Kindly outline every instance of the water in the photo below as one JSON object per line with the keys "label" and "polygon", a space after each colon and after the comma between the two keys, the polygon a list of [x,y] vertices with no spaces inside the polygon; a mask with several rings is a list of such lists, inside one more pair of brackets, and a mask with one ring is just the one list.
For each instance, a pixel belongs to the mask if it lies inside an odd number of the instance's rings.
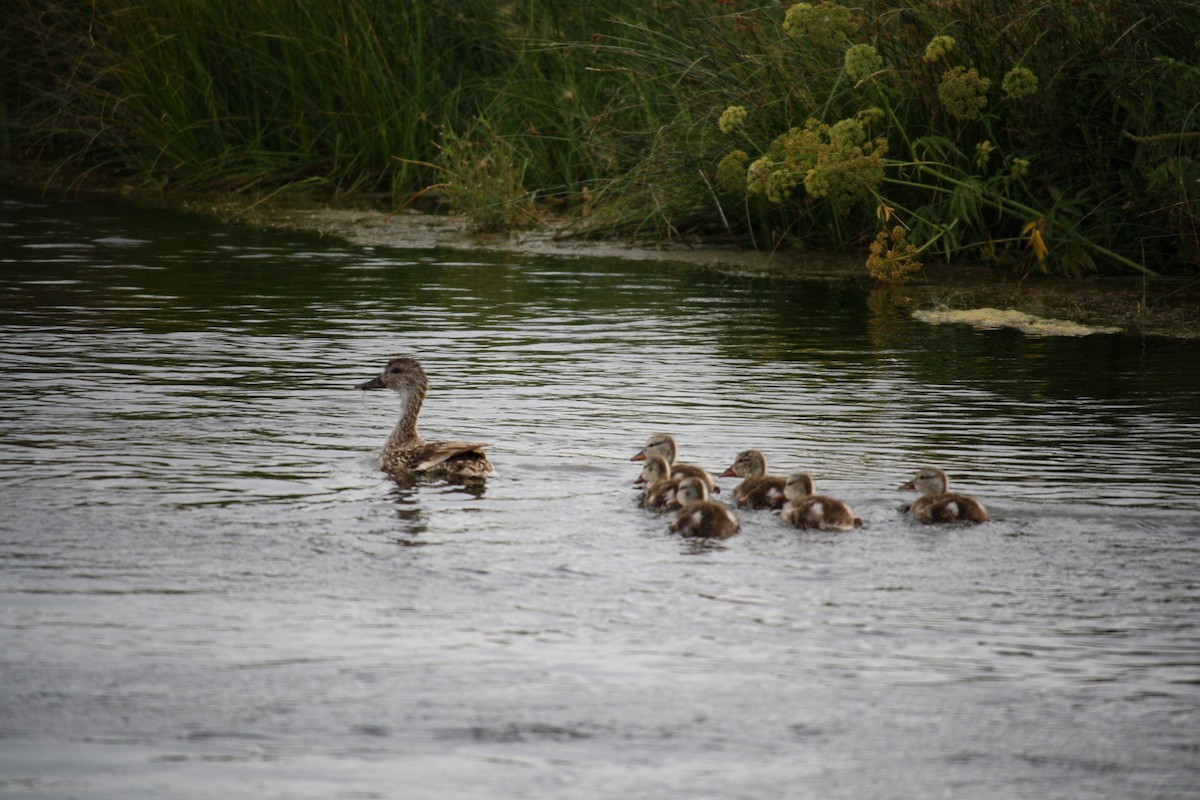
{"label": "water", "polygon": [[[51,201],[9,194],[0,206],[0,644],[0,796],[19,798],[965,798],[1182,798],[1200,795],[1200,492],[1200,373],[1195,345],[1118,336],[1056,340],[917,323],[857,285],[732,278],[680,264],[361,248],[312,237],[223,227],[207,219],[85,201]],[[634,503],[632,454],[656,431],[675,433],[684,458],[720,471],[746,446],[763,448],[774,471],[808,468],[822,491],[849,501],[866,525],[852,534],[795,533],[767,512],[742,512],[743,534],[713,547],[682,541]],[[498,475],[482,493],[443,483],[400,488],[372,468],[397,410],[390,394],[353,391],[397,352],[421,358],[433,382],[421,425],[426,436],[490,441]],[[899,484],[930,462],[987,504],[996,521],[974,530],[923,529],[898,516]]]}

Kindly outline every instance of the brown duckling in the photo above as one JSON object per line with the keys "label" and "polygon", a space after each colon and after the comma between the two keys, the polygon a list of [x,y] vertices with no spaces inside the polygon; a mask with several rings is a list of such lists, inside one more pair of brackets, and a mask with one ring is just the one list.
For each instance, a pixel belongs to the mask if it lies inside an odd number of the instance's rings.
{"label": "brown duckling", "polygon": [[428,378],[420,364],[412,358],[398,357],[389,360],[380,375],[357,386],[360,390],[391,389],[401,396],[401,414],[379,457],[379,468],[393,477],[458,478],[480,478],[494,475],[494,469],[483,449],[491,445],[456,441],[427,442],[418,433],[417,422],[428,388]]}
{"label": "brown duckling", "polygon": [[777,509],[783,506],[786,499],[784,495],[785,477],[767,475],[766,457],[760,450],[750,449],[738,453],[732,465],[718,477],[742,477],[743,481],[732,490],[732,497],[736,506],[743,508],[764,509]]}
{"label": "brown duckling", "polygon": [[676,518],[670,525],[668,529],[685,537],[727,538],[739,532],[740,522],[732,511],[723,503],[708,499],[708,492],[702,480],[693,476],[682,479],[673,504],[682,507]]}
{"label": "brown duckling", "polygon": [[990,520],[990,516],[982,504],[969,496],[948,492],[949,482],[947,474],[941,469],[934,467],[926,467],[919,470],[913,479],[899,487],[900,490],[921,492],[921,496],[908,506],[908,513],[917,520],[923,523],[982,523]]}
{"label": "brown duckling", "polygon": [[807,473],[797,472],[790,475],[786,480],[785,488],[786,502],[782,507],[781,518],[790,525],[803,529],[813,528],[825,531],[848,531],[861,526],[862,522],[844,502],[827,496],[813,494],[813,481]]}
{"label": "brown duckling", "polygon": [[634,484],[644,486],[639,504],[645,508],[658,511],[665,510],[673,505],[679,485],[684,478],[671,476],[671,467],[662,455],[653,455],[648,457],[640,475]]}
{"label": "brown duckling", "polygon": [[633,461],[642,461],[655,454],[663,456],[672,468],[672,477],[696,477],[703,480],[709,493],[720,492],[714,480],[707,471],[696,465],[676,462],[677,448],[674,438],[668,434],[656,434],[649,437],[646,444],[641,451],[629,459]]}

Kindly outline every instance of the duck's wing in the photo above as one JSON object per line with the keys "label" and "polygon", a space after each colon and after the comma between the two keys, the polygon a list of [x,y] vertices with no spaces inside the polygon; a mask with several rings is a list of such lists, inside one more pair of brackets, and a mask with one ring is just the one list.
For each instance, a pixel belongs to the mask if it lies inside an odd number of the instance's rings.
{"label": "duck's wing", "polygon": [[465,457],[478,457],[486,460],[485,448],[491,446],[491,443],[469,443],[458,441],[444,441],[427,443],[420,454],[420,458],[413,468],[416,471],[427,471],[450,460]]}

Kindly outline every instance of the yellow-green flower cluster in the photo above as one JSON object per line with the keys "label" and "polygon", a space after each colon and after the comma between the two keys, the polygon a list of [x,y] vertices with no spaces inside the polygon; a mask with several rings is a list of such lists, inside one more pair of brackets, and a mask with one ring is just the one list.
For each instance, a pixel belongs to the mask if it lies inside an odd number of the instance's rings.
{"label": "yellow-green flower cluster", "polygon": [[722,158],[716,167],[716,184],[721,190],[732,195],[741,196],[745,194],[747,189],[747,164],[750,156],[744,151],[739,149],[731,151]]}
{"label": "yellow-green flower cluster", "polygon": [[748,112],[746,108],[742,106],[729,106],[721,115],[718,121],[718,126],[721,132],[728,134],[742,129],[748,116]]}
{"label": "yellow-green flower cluster", "polygon": [[974,162],[977,169],[982,171],[986,170],[991,154],[995,149],[990,141],[984,140],[976,145]]}
{"label": "yellow-green flower cluster", "polygon": [[844,57],[844,68],[848,77],[855,81],[861,81],[871,77],[876,72],[883,68],[883,59],[874,47],[868,44],[856,44],[847,50]]}
{"label": "yellow-green flower cluster", "polygon": [[842,45],[852,38],[858,27],[850,10],[842,5],[828,0],[815,6],[809,3],[798,3],[790,7],[785,16],[783,27],[785,33],[798,41],[809,44],[818,49],[826,49]]}
{"label": "yellow-green flower cluster", "polygon": [[937,90],[939,98],[949,114],[957,119],[967,121],[979,118],[981,112],[987,105],[986,93],[991,84],[991,80],[980,76],[976,68],[967,69],[961,66],[955,66],[943,75]]}
{"label": "yellow-green flower cluster", "polygon": [[912,279],[913,275],[923,266],[917,257],[919,251],[911,242],[907,241],[905,228],[896,225],[891,231],[881,231],[869,247],[870,254],[866,263],[868,271],[875,279],[889,283],[904,283]]}
{"label": "yellow-green flower cluster", "polygon": [[885,138],[869,140],[862,122],[856,119],[844,119],[831,126],[811,118],[803,128],[793,128],[773,141],[765,155],[754,162],[747,168],[746,193],[764,196],[771,203],[781,203],[790,198],[801,184],[810,197],[827,199],[836,207],[843,208],[858,200],[869,198],[884,178],[884,156],[888,147]]}
{"label": "yellow-green flower cluster", "polygon": [[939,35],[933,37],[928,44],[923,55],[923,59],[927,62],[935,62],[953,52],[956,46],[956,41],[953,37],[946,35]]}
{"label": "yellow-green flower cluster", "polygon": [[1023,178],[1028,172],[1030,163],[1027,159],[1019,158],[1013,158],[1010,163],[1010,171],[1013,178],[1018,179]]}
{"label": "yellow-green flower cluster", "polygon": [[1037,76],[1027,68],[1018,66],[1011,69],[1002,79],[1001,86],[1007,99],[1018,100],[1033,95],[1038,91],[1039,85]]}

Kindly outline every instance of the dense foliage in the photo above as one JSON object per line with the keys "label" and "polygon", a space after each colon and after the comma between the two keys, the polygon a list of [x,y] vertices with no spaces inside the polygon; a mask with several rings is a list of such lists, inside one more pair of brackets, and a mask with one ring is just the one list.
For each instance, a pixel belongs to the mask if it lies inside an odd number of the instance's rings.
{"label": "dense foliage", "polygon": [[1200,11],[1193,0],[1015,0],[938,0],[905,6],[873,2],[756,3],[749,0],[604,0],[594,3],[391,0],[226,3],[213,0],[92,1],[14,0],[0,52],[0,142],[10,159],[43,159],[173,189],[267,190],[282,187],[388,193],[398,203],[419,195],[440,198],[484,228],[533,226],[551,210],[588,232],[634,232],[665,237],[720,234],[768,248],[789,241],[813,247],[863,247],[869,270],[880,280],[900,281],[925,260],[998,260],[1066,275],[1106,270],[1196,271],[1200,257]]}

